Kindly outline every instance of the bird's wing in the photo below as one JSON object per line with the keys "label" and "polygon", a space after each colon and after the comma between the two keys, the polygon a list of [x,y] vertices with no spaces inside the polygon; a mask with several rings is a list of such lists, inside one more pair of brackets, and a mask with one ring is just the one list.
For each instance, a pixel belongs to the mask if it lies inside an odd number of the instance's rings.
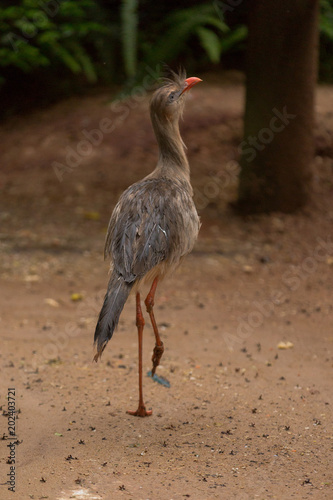
{"label": "bird's wing", "polygon": [[[164,260],[168,259],[179,245],[179,227],[184,225],[183,218],[181,210],[175,210],[174,201],[176,197],[172,190],[171,181],[163,181],[155,179],[147,179],[131,186],[124,192],[115,208],[110,220],[106,241],[105,254],[111,256],[114,268],[129,282],[142,277],[151,269]],[[177,220],[177,218],[182,220],[181,224]]]}

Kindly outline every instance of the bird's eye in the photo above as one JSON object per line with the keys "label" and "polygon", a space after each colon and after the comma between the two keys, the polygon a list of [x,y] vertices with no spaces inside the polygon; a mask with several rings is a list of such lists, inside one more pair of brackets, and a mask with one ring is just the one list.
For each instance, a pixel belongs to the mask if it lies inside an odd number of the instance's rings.
{"label": "bird's eye", "polygon": [[173,102],[175,100],[176,94],[174,91],[170,93],[168,97],[168,101],[170,102]]}

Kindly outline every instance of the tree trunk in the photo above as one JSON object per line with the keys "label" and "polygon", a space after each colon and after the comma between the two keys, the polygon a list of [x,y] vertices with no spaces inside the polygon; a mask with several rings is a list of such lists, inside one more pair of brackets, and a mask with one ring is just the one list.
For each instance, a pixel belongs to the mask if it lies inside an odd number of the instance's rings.
{"label": "tree trunk", "polygon": [[318,17],[318,0],[251,0],[250,5],[249,32],[247,55],[247,88],[244,131],[244,139],[240,146],[241,158],[241,169],[238,208],[242,213],[268,212],[273,211],[292,212],[305,204],[308,198],[311,178],[311,164],[314,154],[313,126],[314,110],[314,94],[317,71]]}

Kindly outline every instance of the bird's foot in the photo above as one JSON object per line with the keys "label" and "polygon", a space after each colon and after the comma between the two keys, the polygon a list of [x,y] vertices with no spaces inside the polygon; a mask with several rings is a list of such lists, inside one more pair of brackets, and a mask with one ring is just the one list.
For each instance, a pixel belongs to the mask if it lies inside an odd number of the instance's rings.
{"label": "bird's foot", "polygon": [[162,341],[161,345],[155,345],[152,357],[153,366],[152,371],[152,376],[154,376],[156,369],[159,364],[164,351],[164,346]]}
{"label": "bird's foot", "polygon": [[130,415],[142,417],[151,416],[152,414],[152,410],[146,410],[144,403],[143,405],[139,404],[138,409],[135,411],[129,411],[129,409],[126,413],[130,414]]}

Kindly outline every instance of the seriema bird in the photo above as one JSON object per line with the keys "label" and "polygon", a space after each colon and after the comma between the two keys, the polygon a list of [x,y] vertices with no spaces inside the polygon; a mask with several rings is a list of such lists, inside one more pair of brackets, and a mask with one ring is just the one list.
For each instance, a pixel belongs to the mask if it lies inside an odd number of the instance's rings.
{"label": "seriema bird", "polygon": [[111,258],[111,273],[107,291],[97,324],[94,337],[97,350],[94,360],[98,360],[116,328],[125,303],[131,291],[136,291],[136,322],[138,333],[139,377],[139,404],[136,411],[127,411],[132,415],[143,417],[151,415],[152,411],[145,408],[142,389],[142,347],[144,320],[141,307],[140,290],[143,283],[147,283],[152,286],[145,300],[146,309],[150,317],[156,340],[152,358],[152,377],[160,362],[164,349],[158,330],[153,310],[155,293],[158,283],[178,266],[181,261],[192,249],[197,238],[200,225],[199,218],[192,198],[193,192],[190,182],[190,170],[179,128],[179,120],[183,112],[186,92],[202,80],[196,77],[186,78],[185,72],[173,75],[152,96],[150,107],[151,120],[159,148],[159,156],[157,165],[153,172],[140,181],[127,188],[120,198],[111,216],[106,237],[104,256]]}

